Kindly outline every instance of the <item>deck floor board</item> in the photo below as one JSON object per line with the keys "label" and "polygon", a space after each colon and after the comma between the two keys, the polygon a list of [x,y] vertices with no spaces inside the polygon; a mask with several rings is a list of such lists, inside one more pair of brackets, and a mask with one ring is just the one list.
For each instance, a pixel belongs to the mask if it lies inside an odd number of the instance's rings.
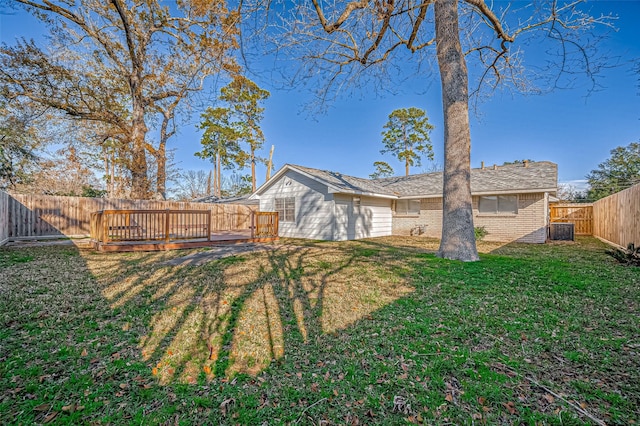
{"label": "deck floor board", "polygon": [[248,229],[247,231],[217,231],[212,234],[209,240],[205,238],[177,240],[171,240],[168,242],[163,240],[149,241],[117,241],[105,243],[93,241],[93,247],[97,250],[103,252],[124,252],[147,251],[158,251],[187,249],[214,246],[218,245],[252,243],[260,243],[276,241],[279,237],[252,237],[251,233]]}

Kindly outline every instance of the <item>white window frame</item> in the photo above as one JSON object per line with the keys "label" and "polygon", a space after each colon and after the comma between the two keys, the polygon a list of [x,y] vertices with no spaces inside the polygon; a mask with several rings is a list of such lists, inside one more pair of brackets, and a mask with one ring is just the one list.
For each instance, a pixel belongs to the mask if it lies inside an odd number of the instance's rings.
{"label": "white window frame", "polygon": [[395,214],[399,216],[420,216],[421,200],[419,199],[397,199],[395,205]]}
{"label": "white window frame", "polygon": [[280,198],[275,198],[274,203],[274,211],[278,212],[279,222],[295,222],[295,197],[284,197]]}
{"label": "white window frame", "polygon": [[[481,215],[518,215],[518,195],[509,195],[489,195],[479,196],[478,201],[478,213]],[[502,203],[501,200],[509,199],[511,201],[506,205],[515,205],[515,210],[506,207],[504,200]]]}

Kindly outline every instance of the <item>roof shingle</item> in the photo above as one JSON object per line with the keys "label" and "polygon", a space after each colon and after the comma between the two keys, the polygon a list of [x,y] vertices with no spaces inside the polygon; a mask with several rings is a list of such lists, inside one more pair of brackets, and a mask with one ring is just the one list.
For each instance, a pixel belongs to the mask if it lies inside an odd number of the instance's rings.
{"label": "roof shingle", "polygon": [[[366,193],[400,197],[432,197],[441,196],[443,184],[443,172],[438,172],[380,179],[367,179],[350,176],[335,172],[294,165],[287,165],[292,168],[310,176],[344,193]],[[490,193],[510,193],[542,191],[555,191],[557,187],[557,164],[550,162],[542,161],[540,162],[529,162],[526,166],[522,164],[515,164],[471,170],[471,188],[472,194]]]}

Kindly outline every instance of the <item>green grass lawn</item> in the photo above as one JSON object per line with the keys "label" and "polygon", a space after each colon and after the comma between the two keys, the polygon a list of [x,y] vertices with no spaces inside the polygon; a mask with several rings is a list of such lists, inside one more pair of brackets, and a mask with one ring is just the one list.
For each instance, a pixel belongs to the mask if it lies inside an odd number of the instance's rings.
{"label": "green grass lawn", "polygon": [[418,237],[336,243],[289,240],[274,245],[274,250],[213,261],[201,266],[168,266],[163,262],[195,251],[107,254],[67,247],[0,248],[0,424],[163,424],[469,424],[631,424],[640,422],[640,269],[620,265],[604,253],[606,247],[595,239],[581,239],[572,244],[530,245],[480,243],[481,261],[469,264],[435,258],[436,241]]}

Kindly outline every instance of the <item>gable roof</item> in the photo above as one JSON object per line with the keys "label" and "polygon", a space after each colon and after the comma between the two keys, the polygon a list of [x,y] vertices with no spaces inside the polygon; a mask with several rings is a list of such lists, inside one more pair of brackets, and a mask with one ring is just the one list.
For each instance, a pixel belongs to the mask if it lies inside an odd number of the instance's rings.
{"label": "gable roof", "polygon": [[[298,172],[327,186],[330,192],[351,194],[368,195],[389,198],[430,198],[442,196],[443,180],[443,173],[439,172],[378,179],[367,179],[350,176],[335,172],[294,165],[286,164],[267,182],[260,187],[252,197],[259,195],[281,176],[289,170]],[[550,162],[542,161],[540,162],[530,162],[526,165],[518,164],[471,169],[471,191],[473,195],[509,193],[557,192],[557,164]]]}
{"label": "gable roof", "polygon": [[252,205],[257,203],[257,201],[250,198],[251,194],[243,194],[245,195],[236,196],[232,197],[222,198],[212,195],[202,197],[191,200],[192,202],[205,203],[231,204],[243,204]]}
{"label": "gable roof", "polygon": [[330,193],[341,193],[359,195],[367,195],[376,197],[391,198],[398,198],[396,195],[385,190],[376,184],[374,180],[355,177],[335,172],[296,165],[286,164],[272,176],[270,180],[261,185],[250,197],[252,200],[256,198],[270,187],[274,183],[289,171],[294,171],[318,182],[328,187]]}
{"label": "gable roof", "polygon": [[293,169],[303,173],[312,178],[326,184],[335,192],[342,193],[370,194],[396,196],[393,192],[388,191],[382,186],[377,183],[376,180],[355,177],[336,172],[311,168],[295,165],[290,165]]}

